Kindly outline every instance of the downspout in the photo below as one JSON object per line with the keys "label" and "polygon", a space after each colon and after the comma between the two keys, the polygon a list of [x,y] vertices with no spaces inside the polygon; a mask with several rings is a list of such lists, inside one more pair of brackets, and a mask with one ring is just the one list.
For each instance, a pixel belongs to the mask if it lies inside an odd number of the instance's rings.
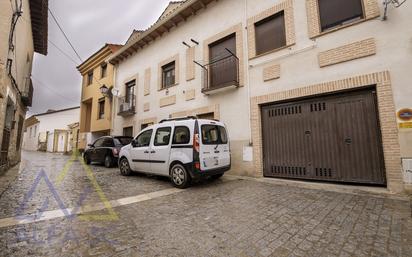
{"label": "downspout", "polygon": [[247,23],[248,17],[248,13],[247,8],[248,10],[248,0],[244,0],[244,19],[243,23],[245,24],[245,31],[247,31],[243,34],[246,35],[246,41],[244,36],[243,35],[245,43],[246,53],[244,56],[245,60],[246,71],[245,73],[246,77],[247,97],[248,115],[249,125],[249,146],[253,146],[252,135],[252,130],[251,125],[252,127],[251,114],[251,93],[250,82],[249,55],[249,50],[248,52],[249,46],[248,37],[247,32],[248,34],[247,28],[248,24]]}
{"label": "downspout", "polygon": [[[110,135],[113,135],[114,133],[114,128],[116,105],[116,101],[118,97],[116,93],[116,97],[112,92],[111,104],[111,122]],[[114,65],[113,66],[113,83],[112,90],[113,92],[113,89],[117,90],[116,84],[117,66],[118,64]]]}

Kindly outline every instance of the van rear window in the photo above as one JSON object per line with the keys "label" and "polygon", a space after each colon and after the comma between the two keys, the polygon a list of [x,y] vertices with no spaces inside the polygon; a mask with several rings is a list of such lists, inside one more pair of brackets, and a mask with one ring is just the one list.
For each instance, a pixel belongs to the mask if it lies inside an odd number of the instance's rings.
{"label": "van rear window", "polygon": [[201,126],[202,138],[202,143],[206,145],[221,144],[227,144],[228,141],[227,136],[226,130],[224,127],[216,125],[203,125]]}

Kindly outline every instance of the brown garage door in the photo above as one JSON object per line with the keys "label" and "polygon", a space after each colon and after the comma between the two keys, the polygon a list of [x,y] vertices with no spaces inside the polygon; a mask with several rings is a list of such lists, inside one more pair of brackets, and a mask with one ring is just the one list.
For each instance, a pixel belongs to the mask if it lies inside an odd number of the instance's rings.
{"label": "brown garage door", "polygon": [[344,182],[366,183],[382,185],[386,184],[385,177],[380,132],[376,106],[376,96],[374,90],[366,90],[347,93],[267,106],[262,107],[263,154],[264,162],[264,176],[270,177],[295,178]]}

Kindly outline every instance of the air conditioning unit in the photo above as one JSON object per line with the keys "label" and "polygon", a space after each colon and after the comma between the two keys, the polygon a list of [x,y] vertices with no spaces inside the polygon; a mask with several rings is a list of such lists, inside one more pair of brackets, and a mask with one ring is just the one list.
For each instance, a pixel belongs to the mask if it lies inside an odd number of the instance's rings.
{"label": "air conditioning unit", "polygon": [[404,178],[404,182],[412,184],[412,159],[402,159],[403,172]]}

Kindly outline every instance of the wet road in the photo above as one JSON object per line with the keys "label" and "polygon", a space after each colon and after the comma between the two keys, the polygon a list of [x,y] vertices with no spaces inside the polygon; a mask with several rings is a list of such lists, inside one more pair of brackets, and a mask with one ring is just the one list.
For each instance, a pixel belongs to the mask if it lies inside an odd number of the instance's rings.
{"label": "wet road", "polygon": [[[23,164],[0,178],[0,256],[412,256],[412,227],[411,210],[408,201],[365,195],[358,195],[273,185],[251,181],[224,178],[218,181],[200,183],[187,190],[175,190],[167,179],[137,175],[122,178],[116,168],[110,169],[93,165],[88,168],[70,156],[43,153],[23,152]],[[78,215],[70,215],[74,211]]]}

